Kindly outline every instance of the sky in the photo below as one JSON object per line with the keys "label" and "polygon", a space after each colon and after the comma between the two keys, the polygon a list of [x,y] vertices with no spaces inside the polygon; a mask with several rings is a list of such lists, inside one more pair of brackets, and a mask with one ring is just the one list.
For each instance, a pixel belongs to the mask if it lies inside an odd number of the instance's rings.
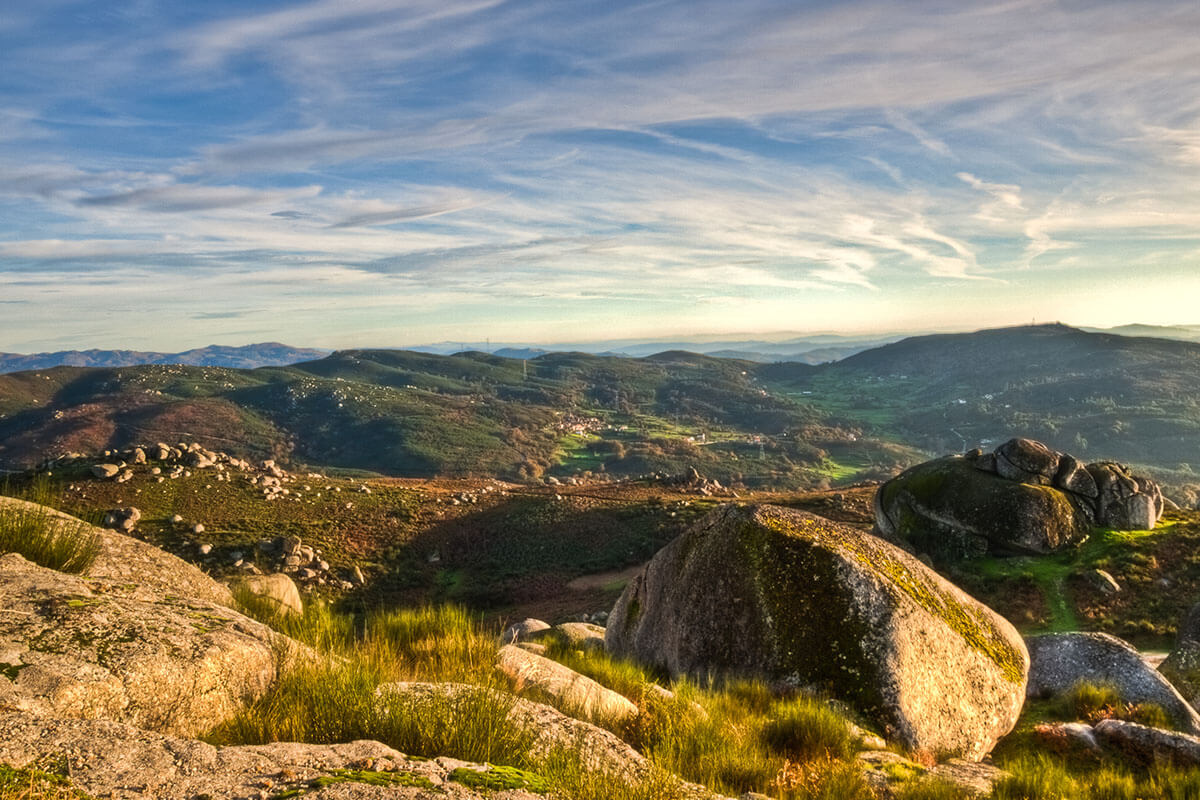
{"label": "sky", "polygon": [[446,340],[552,343],[617,337],[951,330],[1051,321],[1094,325],[1200,323],[1200,4],[1193,2],[832,2],[693,0],[322,0],[299,2],[7,0],[0,16],[0,351],[121,347],[164,350],[273,340],[320,347],[399,346]]}

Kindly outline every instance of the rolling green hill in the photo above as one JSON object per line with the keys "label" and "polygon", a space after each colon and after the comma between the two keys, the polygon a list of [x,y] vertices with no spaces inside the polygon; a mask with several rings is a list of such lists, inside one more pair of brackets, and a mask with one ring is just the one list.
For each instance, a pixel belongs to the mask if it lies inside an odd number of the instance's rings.
{"label": "rolling green hill", "polygon": [[992,446],[1016,434],[1037,439],[1087,460],[1114,459],[1148,468],[1189,505],[1198,498],[1200,449],[1200,343],[1090,333],[1057,324],[909,338],[827,365],[767,364],[673,351],[637,359],[557,352],[522,361],[474,352],[445,356],[408,351],[352,350],[296,365],[251,370],[153,365],[106,369],[64,368],[0,375],[0,467],[18,468],[70,450],[91,452],[143,442],[196,439],[241,455],[396,476],[494,476],[512,479],[580,475],[630,476],[695,468],[712,477],[753,487],[802,487],[883,477],[930,454]]}
{"label": "rolling green hill", "polygon": [[554,352],[526,362],[477,353],[442,356],[403,351],[341,351],[318,361],[252,370],[154,365],[109,369],[59,368],[0,376],[0,460],[11,469],[70,451],[95,452],[139,442],[197,440],[244,456],[402,476],[493,476],[518,479],[603,472],[621,476],[658,472],[680,473],[690,465],[727,483],[800,486],[884,474],[919,457],[913,450],[865,438],[805,404],[761,388],[752,363],[672,351],[641,359]]}
{"label": "rolling green hill", "polygon": [[933,452],[954,452],[981,446],[988,449],[1016,434],[1034,438],[1087,460],[1113,459],[1150,468],[1160,478],[1177,485],[1200,481],[1192,471],[1200,457],[1200,343],[1089,333],[1058,324],[911,338],[820,367],[776,364],[759,371],[766,387],[811,404],[847,425],[859,425],[876,434],[884,431],[909,444]]}

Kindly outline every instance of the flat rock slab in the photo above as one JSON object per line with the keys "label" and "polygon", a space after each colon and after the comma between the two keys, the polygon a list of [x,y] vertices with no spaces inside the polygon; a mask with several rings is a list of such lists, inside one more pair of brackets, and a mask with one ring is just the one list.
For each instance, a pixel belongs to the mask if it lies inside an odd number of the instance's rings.
{"label": "flat rock slab", "polygon": [[275,678],[278,656],[286,650],[286,639],[261,624],[213,602],[173,596],[152,596],[136,588],[125,591],[108,583],[81,578],[34,565],[15,553],[0,557],[0,656],[5,672],[0,678],[0,707],[45,715],[121,721],[168,733],[193,736],[230,718],[247,700],[263,693]]}
{"label": "flat rock slab", "polygon": [[[532,800],[543,797],[523,790],[477,791],[449,779],[455,769],[487,770],[486,766],[449,759],[412,759],[376,741],[360,741],[331,745],[280,743],[257,746],[215,747],[202,742],[156,734],[118,723],[90,720],[50,719],[22,713],[0,713],[0,762],[20,767],[46,757],[65,757],[74,786],[93,796],[129,800],[194,800],[198,797],[227,798],[265,798],[293,789],[303,790],[305,798],[351,800],[371,798],[412,798],[448,800]],[[385,787],[366,783],[365,770],[391,777]],[[314,780],[332,778],[336,781],[325,787],[315,786]]]}

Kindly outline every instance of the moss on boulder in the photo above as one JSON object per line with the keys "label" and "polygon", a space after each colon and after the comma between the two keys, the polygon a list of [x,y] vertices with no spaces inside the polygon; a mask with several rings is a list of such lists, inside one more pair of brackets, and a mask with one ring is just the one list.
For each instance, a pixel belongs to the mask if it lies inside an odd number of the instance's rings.
{"label": "moss on boulder", "polygon": [[605,644],[614,655],[632,657],[675,674],[704,678],[716,675],[761,676],[829,691],[884,727],[889,737],[913,749],[979,760],[1015,722],[1024,698],[1028,654],[1013,626],[901,550],[858,529],[806,513],[768,506],[730,507],[720,508],[662,550],[627,587],[609,618]]}

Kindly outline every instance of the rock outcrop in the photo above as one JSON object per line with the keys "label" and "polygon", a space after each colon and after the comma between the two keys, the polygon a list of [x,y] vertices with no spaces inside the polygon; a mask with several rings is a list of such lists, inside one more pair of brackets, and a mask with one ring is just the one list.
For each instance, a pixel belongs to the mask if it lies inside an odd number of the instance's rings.
{"label": "rock outcrop", "polygon": [[76,518],[49,508],[13,498],[0,497],[0,507],[7,506],[22,512],[37,515],[43,524],[65,526],[83,535],[95,536],[98,545],[96,558],[83,577],[87,579],[121,587],[139,599],[153,601],[168,595],[229,607],[234,605],[233,597],[227,587],[215,581],[198,568],[149,544],[118,533],[89,525]]}
{"label": "rock outcrop", "polygon": [[365,800],[369,798],[445,798],[449,800],[534,800],[543,796],[518,788],[497,792],[468,788],[457,770],[488,771],[491,767],[445,758],[429,759],[409,757],[373,740],[330,745],[283,743],[254,746],[215,747],[202,742],[153,733],[127,725],[105,721],[46,718],[24,713],[0,713],[0,762],[21,767],[50,755],[65,757],[73,785],[92,796],[134,800],[195,800],[199,798],[251,798],[301,795],[314,800]]}
{"label": "rock outcrop", "polygon": [[1200,716],[1164,677],[1145,663],[1133,647],[1116,637],[1102,633],[1062,633],[1029,637],[1026,641],[1030,657],[1030,667],[1027,691],[1029,697],[1045,697],[1064,694],[1080,682],[1110,685],[1116,689],[1123,701],[1131,703],[1154,703],[1162,707],[1177,727],[1189,733],[1200,733]]}
{"label": "rock outcrop", "polygon": [[265,691],[276,675],[279,635],[226,607],[200,599],[163,593],[148,597],[144,586],[86,579],[39,567],[14,552],[0,557],[0,658],[5,673],[0,678],[0,706],[48,716],[117,720],[151,730],[193,736],[231,717],[248,700]]}
{"label": "rock outcrop", "polygon": [[1029,439],[1012,439],[988,454],[977,450],[962,456],[950,456],[916,465],[880,487],[875,499],[876,528],[886,537],[902,541],[939,559],[953,560],[993,553],[1047,554],[1083,541],[1093,526],[1127,529],[1148,529],[1154,527],[1163,510],[1163,499],[1157,483],[1133,474],[1120,464],[1103,462],[1085,465],[1071,455],[1059,453]]}
{"label": "rock outcrop", "polygon": [[909,554],[863,531],[806,513],[766,506],[720,508],[660,551],[625,590],[609,617],[606,640],[609,651],[677,674],[706,678],[712,674],[756,675],[827,690],[883,726],[888,737],[910,748],[979,760],[1013,726],[1024,700],[1028,656],[1021,638],[1009,623],[955,587]]}

